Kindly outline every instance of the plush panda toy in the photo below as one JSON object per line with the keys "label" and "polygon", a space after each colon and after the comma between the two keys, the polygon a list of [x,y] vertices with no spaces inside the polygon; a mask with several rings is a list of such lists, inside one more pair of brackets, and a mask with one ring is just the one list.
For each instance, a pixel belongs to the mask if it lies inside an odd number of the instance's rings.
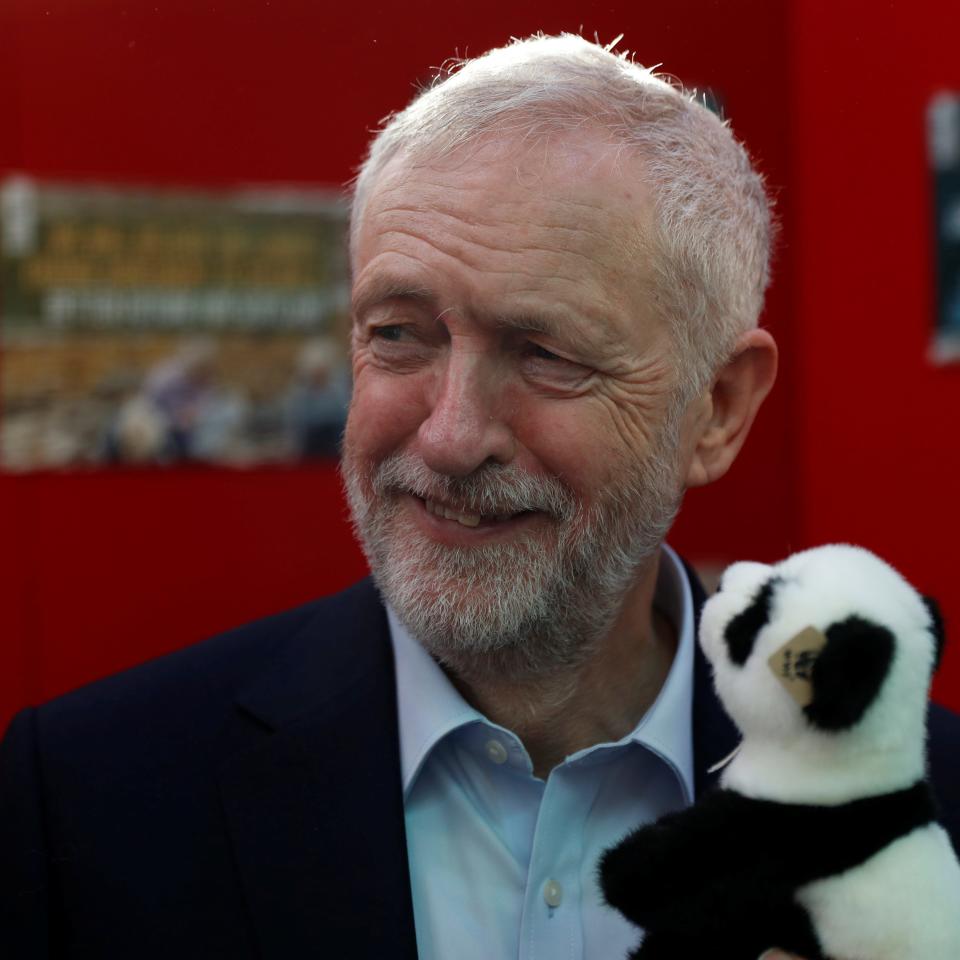
{"label": "plush panda toy", "polygon": [[800,553],[775,566],[741,562],[729,568],[703,611],[699,640],[713,667],[716,692],[742,734],[742,744],[721,775],[721,785],[694,806],[639,829],[603,857],[600,880],[609,903],[646,930],[634,960],[754,960],[774,945],[810,960],[960,960],[960,866],[937,816],[925,776],[925,718],[929,683],[944,644],[943,626],[934,603],[918,594],[898,573],[865,549],[834,544]]}

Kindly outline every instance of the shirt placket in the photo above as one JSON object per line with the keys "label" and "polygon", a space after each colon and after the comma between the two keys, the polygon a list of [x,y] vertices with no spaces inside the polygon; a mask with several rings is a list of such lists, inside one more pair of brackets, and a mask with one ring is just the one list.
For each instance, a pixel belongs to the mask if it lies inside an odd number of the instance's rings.
{"label": "shirt placket", "polygon": [[582,891],[580,881],[583,848],[584,826],[593,802],[593,791],[581,783],[574,789],[573,778],[575,770],[562,766],[552,771],[547,781],[537,819],[529,864],[521,924],[519,960],[583,960],[583,935],[580,905]]}

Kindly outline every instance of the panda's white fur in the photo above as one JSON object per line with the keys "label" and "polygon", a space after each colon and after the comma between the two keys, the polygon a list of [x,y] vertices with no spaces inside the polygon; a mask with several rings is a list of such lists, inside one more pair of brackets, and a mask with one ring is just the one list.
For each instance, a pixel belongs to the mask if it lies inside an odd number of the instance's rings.
{"label": "panda's white fur", "polygon": [[[775,566],[751,563],[735,564],[724,573],[720,590],[703,609],[700,642],[713,667],[717,694],[743,734],[740,750],[722,773],[722,786],[752,798],[829,806],[909,788],[925,777],[925,721],[928,690],[936,656],[930,612],[920,595],[893,569],[863,548],[834,544],[800,553]],[[930,822],[897,839],[858,866],[799,889],[795,898],[807,909],[826,955],[842,960],[960,960],[960,869],[944,829]],[[879,690],[858,721],[848,729],[821,730],[811,723],[771,670],[767,658],[809,625],[823,632],[854,614],[888,628],[895,640],[892,659]],[[768,617],[743,665],[733,663],[724,634],[732,619],[747,608],[770,577],[777,577]]]}
{"label": "panda's white fur", "polygon": [[960,872],[945,830],[933,822],[898,839],[859,866],[838,875],[810,884],[797,891],[797,899],[809,914],[825,953],[835,960],[958,960],[960,956]]}

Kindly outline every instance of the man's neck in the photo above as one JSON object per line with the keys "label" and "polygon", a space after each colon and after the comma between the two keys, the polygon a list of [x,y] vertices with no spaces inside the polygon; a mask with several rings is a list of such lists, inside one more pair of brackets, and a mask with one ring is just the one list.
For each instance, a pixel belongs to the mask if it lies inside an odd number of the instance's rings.
{"label": "man's neck", "polygon": [[533,761],[535,775],[543,778],[568,756],[597,743],[616,741],[632,731],[655,701],[668,674],[678,644],[674,626],[653,607],[659,560],[658,554],[641,574],[626,595],[615,622],[585,662],[542,676],[512,680],[502,675],[450,676],[466,700],[494,722],[518,734]]}

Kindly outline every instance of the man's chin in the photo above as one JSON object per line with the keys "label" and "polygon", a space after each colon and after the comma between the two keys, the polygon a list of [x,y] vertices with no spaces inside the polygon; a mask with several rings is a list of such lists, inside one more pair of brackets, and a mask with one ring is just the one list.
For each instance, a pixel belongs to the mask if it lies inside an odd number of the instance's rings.
{"label": "man's chin", "polygon": [[473,617],[488,623],[498,622],[500,612],[515,607],[515,619],[521,610],[541,610],[546,604],[545,593],[552,593],[549,582],[555,577],[536,564],[532,570],[521,544],[505,551],[502,545],[477,546],[468,548],[427,545],[427,549],[411,540],[404,540],[383,555],[381,562],[371,563],[375,578],[392,602],[439,610],[453,618]]}
{"label": "man's chin", "polygon": [[516,594],[505,605],[502,590],[476,586],[468,592],[442,580],[423,579],[417,586],[414,597],[395,583],[383,593],[410,633],[427,652],[454,675],[464,679],[495,676],[519,681],[528,676],[541,676],[573,660],[569,639],[558,642],[555,626],[556,610],[547,615],[534,604],[518,603]]}
{"label": "man's chin", "polygon": [[411,539],[396,540],[371,565],[381,593],[413,636],[432,656],[460,676],[477,676],[499,671],[519,678],[530,673],[542,674],[580,658],[577,652],[586,638],[581,623],[572,623],[561,571],[556,555],[530,544],[498,545],[468,549],[432,548],[424,554],[413,548]]}

